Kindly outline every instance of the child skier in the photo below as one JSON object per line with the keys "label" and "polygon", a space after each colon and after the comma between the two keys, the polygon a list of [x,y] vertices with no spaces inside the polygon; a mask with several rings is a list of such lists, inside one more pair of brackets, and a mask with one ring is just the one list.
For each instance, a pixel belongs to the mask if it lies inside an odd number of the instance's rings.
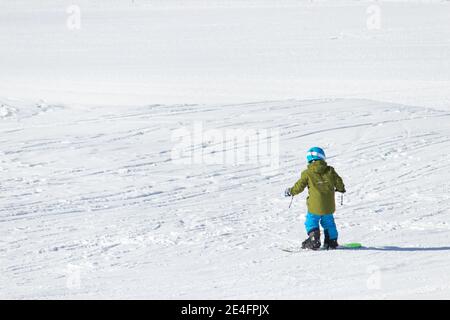
{"label": "child skier", "polygon": [[335,211],[335,191],[346,193],[345,187],[342,179],[336,172],[333,167],[327,165],[326,161],[325,153],[321,148],[313,147],[307,152],[307,160],[308,164],[307,169],[301,173],[301,177],[292,188],[287,188],[285,192],[286,197],[294,196],[301,193],[307,186],[309,193],[307,201],[308,212],[306,218],[305,225],[307,233],[309,237],[302,243],[302,249],[308,249],[317,250],[321,247],[319,222],[322,226],[325,234],[324,245],[324,249],[336,249],[338,245],[338,234],[333,215]]}

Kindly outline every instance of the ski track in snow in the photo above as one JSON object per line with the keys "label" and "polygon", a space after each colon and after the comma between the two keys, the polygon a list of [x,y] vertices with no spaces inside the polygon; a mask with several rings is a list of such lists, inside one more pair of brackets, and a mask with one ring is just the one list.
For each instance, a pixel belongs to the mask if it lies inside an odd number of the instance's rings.
{"label": "ski track in snow", "polygon": [[[11,106],[0,120],[0,234],[0,298],[7,298],[250,298],[356,298],[449,297],[450,279],[448,273],[449,223],[450,112],[441,110],[364,100],[327,100],[271,101],[231,105],[153,105],[124,109],[89,108],[82,110],[65,106],[48,106],[44,109],[27,105]],[[338,205],[336,216],[341,242],[361,241],[366,247],[360,250],[287,253],[280,249],[299,245],[305,236],[303,225],[305,211],[304,194],[295,199],[292,209],[288,210],[289,200],[282,197],[284,188],[293,184],[305,166],[304,153],[312,145],[322,145],[328,153],[329,162],[343,177],[348,189],[343,206]],[[176,165],[171,160],[171,151],[176,142],[171,139],[172,131],[183,126],[190,130],[200,120],[205,129],[280,129],[280,171],[270,176],[263,176],[258,165]],[[192,146],[196,150],[211,146],[206,144]],[[71,277],[80,281],[70,286]]]}

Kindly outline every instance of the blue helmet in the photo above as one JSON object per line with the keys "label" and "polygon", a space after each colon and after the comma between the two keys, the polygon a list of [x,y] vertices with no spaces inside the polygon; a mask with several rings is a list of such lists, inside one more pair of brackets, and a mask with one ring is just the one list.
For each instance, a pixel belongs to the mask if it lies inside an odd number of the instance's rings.
{"label": "blue helmet", "polygon": [[310,149],[309,149],[307,153],[307,162],[310,163],[313,161],[318,160],[326,160],[326,158],[324,150],[318,147],[314,147]]}

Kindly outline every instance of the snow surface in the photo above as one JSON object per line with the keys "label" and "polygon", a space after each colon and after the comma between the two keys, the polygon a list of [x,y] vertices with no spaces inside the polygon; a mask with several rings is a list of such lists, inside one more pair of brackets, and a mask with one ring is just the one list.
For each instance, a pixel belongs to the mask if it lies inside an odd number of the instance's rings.
{"label": "snow surface", "polygon": [[[67,7],[75,1],[42,0],[38,2],[3,0],[0,7],[0,299],[138,298],[163,299],[287,299],[450,298],[450,191],[450,3],[446,1],[388,1],[375,3],[381,10],[381,30],[368,30],[366,24],[370,1],[100,1],[76,1],[81,9],[81,30],[67,30]],[[291,208],[281,193],[298,179],[307,149],[314,144],[325,147],[330,162],[343,177],[348,191],[335,216],[342,242],[363,242],[365,249],[287,253],[281,249],[298,246],[304,238],[305,194],[296,198]],[[266,173],[261,162],[209,164],[202,161],[182,164],[174,161],[175,133],[182,129],[194,134],[199,123],[205,131],[258,130],[279,134],[279,167]],[[194,138],[188,150],[214,156],[221,141]]]}

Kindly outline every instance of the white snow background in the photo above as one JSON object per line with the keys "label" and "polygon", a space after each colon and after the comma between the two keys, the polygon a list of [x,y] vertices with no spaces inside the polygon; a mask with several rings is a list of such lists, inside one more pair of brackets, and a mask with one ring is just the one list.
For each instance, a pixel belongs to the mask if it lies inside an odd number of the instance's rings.
{"label": "white snow background", "polygon": [[[215,0],[211,1],[77,0],[1,0],[0,5],[0,299],[132,299],[351,299],[450,298],[450,173],[450,1],[373,1]],[[305,193],[295,199],[291,209],[282,192],[299,178],[308,148],[316,145],[324,147],[330,163],[344,179],[348,192],[335,215],[341,242],[362,242],[365,249],[288,253],[280,249],[299,245],[304,238]],[[278,169],[264,175],[261,162],[209,164],[205,161],[181,164],[172,159],[178,142],[173,135],[181,129],[193,134],[200,123],[205,131],[225,133],[229,130],[257,130],[278,133]],[[221,141],[193,138],[189,150],[212,155]]]}

